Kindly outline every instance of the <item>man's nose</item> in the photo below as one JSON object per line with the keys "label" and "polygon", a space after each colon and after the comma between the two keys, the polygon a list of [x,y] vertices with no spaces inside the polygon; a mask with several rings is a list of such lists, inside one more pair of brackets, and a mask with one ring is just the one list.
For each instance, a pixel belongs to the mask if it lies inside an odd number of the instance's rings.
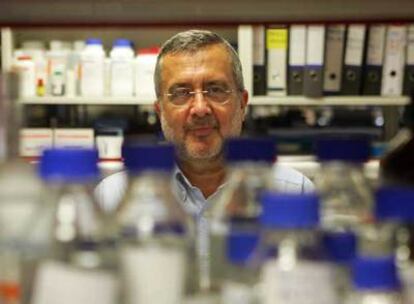
{"label": "man's nose", "polygon": [[205,98],[204,94],[200,91],[199,91],[194,94],[192,103],[191,104],[191,114],[194,115],[201,117],[211,114],[211,109],[209,101]]}

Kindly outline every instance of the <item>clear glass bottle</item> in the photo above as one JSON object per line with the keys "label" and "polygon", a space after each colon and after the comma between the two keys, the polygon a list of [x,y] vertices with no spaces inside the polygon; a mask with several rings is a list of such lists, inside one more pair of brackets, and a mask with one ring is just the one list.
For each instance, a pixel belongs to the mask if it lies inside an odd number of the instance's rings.
{"label": "clear glass bottle", "polygon": [[334,279],[335,281],[335,288],[338,292],[339,298],[343,299],[350,289],[350,284],[351,278],[350,267],[356,255],[358,242],[357,241],[357,237],[355,233],[350,231],[346,232],[340,231],[342,232],[322,232],[322,244],[324,253],[328,261],[332,262],[334,270],[336,274]]}
{"label": "clear glass bottle", "polygon": [[207,214],[210,224],[210,255],[211,277],[204,275],[203,287],[209,286],[214,288],[221,285],[221,281],[225,275],[224,271],[228,262],[226,255],[226,244],[227,236],[231,233],[246,233],[257,234],[259,229],[258,221],[258,217],[260,213],[260,205],[259,196],[262,191],[269,188],[271,183],[272,164],[276,155],[275,144],[271,139],[259,138],[236,138],[227,140],[225,148],[225,152],[229,173],[228,181],[219,200],[207,210]]}
{"label": "clear glass bottle", "polygon": [[353,137],[345,138],[326,138],[320,139],[317,143],[316,154],[321,166],[320,170],[315,179],[316,187],[321,200],[321,224],[324,230],[333,231],[353,231],[356,226],[369,221],[372,219],[373,195],[370,184],[364,175],[363,168],[363,164],[369,159],[370,151],[369,143],[367,139],[362,137]]}
{"label": "clear glass bottle", "polygon": [[335,279],[336,273],[331,263],[325,261],[317,227],[319,219],[319,202],[317,196],[309,194],[305,195],[281,194],[267,192],[262,195],[262,213],[260,217],[260,222],[262,226],[262,234],[259,247],[259,260],[263,258],[261,269],[261,304],[327,304],[340,303],[335,287]]}
{"label": "clear glass bottle", "polygon": [[397,272],[394,257],[387,256],[385,257],[360,257],[355,260],[353,266],[353,289],[347,298],[345,304],[401,304],[405,303],[401,291],[401,286]]}
{"label": "clear glass bottle", "polygon": [[0,302],[5,303],[20,303],[21,289],[20,283],[22,243],[25,232],[25,228],[33,212],[36,208],[40,200],[41,190],[41,182],[36,173],[34,166],[19,157],[19,133],[22,125],[21,120],[22,115],[21,106],[17,99],[18,85],[18,75],[10,73],[0,75]]}
{"label": "clear glass bottle", "polygon": [[118,284],[114,262],[114,244],[108,241],[105,229],[106,224],[105,218],[94,199],[93,192],[99,173],[97,166],[98,154],[95,149],[50,149],[44,151],[41,161],[39,171],[41,176],[45,183],[46,192],[44,196],[44,200],[33,215],[32,224],[27,227],[27,238],[25,256],[25,278],[28,286],[26,303],[38,304],[43,303],[86,303],[102,303],[111,304],[118,303]]}
{"label": "clear glass bottle", "polygon": [[186,285],[188,241],[188,219],[180,204],[176,201],[171,189],[171,174],[174,167],[174,151],[172,146],[142,144],[126,147],[124,151],[125,164],[130,176],[126,196],[119,206],[116,217],[117,230],[120,240],[119,254],[121,275],[123,282],[123,303],[130,304],[140,303],[167,304],[182,304]]}
{"label": "clear glass bottle", "polygon": [[226,239],[227,264],[224,270],[224,277],[221,284],[221,304],[231,304],[235,303],[242,304],[254,304],[258,303],[258,297],[257,292],[259,280],[258,277],[258,267],[252,262],[254,250],[256,249],[259,239],[259,234],[253,231],[244,231],[230,232]]}

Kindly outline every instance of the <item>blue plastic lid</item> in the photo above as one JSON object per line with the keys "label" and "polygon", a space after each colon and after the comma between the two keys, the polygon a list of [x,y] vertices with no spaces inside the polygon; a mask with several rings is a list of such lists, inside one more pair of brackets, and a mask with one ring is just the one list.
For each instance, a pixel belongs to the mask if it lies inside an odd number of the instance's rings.
{"label": "blue plastic lid", "polygon": [[325,232],[322,237],[322,243],[328,258],[334,262],[341,263],[346,263],[350,262],[355,258],[356,252],[357,241],[356,236],[353,232]]}
{"label": "blue plastic lid", "polygon": [[274,192],[264,192],[261,199],[262,207],[262,211],[260,217],[260,222],[264,227],[269,228],[295,229],[296,228],[312,228],[318,225],[319,221],[319,200],[317,196],[313,194],[282,194]]}
{"label": "blue plastic lid", "polygon": [[243,264],[248,261],[257,245],[259,240],[259,234],[254,232],[231,232],[227,237],[227,245],[226,252],[228,260],[232,263],[237,264]]}
{"label": "blue plastic lid", "polygon": [[98,38],[88,38],[86,41],[86,45],[102,45],[102,40]]}
{"label": "blue plastic lid", "polygon": [[414,188],[394,187],[384,187],[377,190],[376,195],[375,215],[377,219],[384,220],[396,220],[408,222],[414,222]]}
{"label": "blue plastic lid", "polygon": [[333,161],[335,160],[353,162],[365,162],[369,159],[370,155],[370,144],[367,138],[363,137],[337,138],[326,137],[328,138],[320,138],[316,143],[316,154],[319,161]]}
{"label": "blue plastic lid", "polygon": [[127,39],[116,39],[113,43],[113,47],[126,47],[130,48],[131,46],[131,41]]}
{"label": "blue plastic lid", "polygon": [[132,145],[123,147],[123,156],[126,168],[132,173],[137,174],[141,172],[146,170],[167,171],[172,171],[175,164],[175,160],[174,149],[172,145],[141,144],[136,144]]}
{"label": "blue plastic lid", "polygon": [[39,166],[40,175],[44,180],[54,182],[52,181],[75,182],[85,182],[97,179],[99,176],[99,171],[97,166],[98,158],[98,153],[96,149],[56,149],[46,149],[43,153]]}
{"label": "blue plastic lid", "polygon": [[275,160],[276,154],[276,145],[274,141],[268,138],[246,138],[241,137],[237,138],[232,138],[227,140],[225,148],[225,152],[226,158],[228,162],[258,161],[262,161],[271,163]]}
{"label": "blue plastic lid", "polygon": [[360,257],[355,260],[353,264],[353,281],[354,287],[358,290],[397,290],[401,287],[396,268],[394,257],[386,256],[388,257]]}

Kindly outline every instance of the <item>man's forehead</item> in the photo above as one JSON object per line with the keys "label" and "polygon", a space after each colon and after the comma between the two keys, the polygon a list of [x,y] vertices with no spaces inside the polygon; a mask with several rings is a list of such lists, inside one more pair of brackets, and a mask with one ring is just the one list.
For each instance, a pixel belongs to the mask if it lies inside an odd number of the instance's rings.
{"label": "man's forehead", "polygon": [[212,44],[210,45],[205,45],[200,47],[196,49],[181,50],[168,53],[163,56],[162,61],[177,60],[192,58],[196,58],[200,56],[204,56],[210,54],[215,56],[220,55],[224,55],[226,59],[232,59],[228,51],[224,45],[220,44]]}

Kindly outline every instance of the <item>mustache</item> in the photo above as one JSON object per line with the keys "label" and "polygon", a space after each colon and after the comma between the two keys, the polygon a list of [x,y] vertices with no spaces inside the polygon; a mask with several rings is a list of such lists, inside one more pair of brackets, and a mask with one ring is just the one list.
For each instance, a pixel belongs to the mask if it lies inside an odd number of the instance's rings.
{"label": "mustache", "polygon": [[209,127],[215,128],[219,125],[218,124],[217,120],[212,117],[206,117],[204,118],[200,118],[194,119],[185,125],[185,130],[192,130],[200,128]]}

